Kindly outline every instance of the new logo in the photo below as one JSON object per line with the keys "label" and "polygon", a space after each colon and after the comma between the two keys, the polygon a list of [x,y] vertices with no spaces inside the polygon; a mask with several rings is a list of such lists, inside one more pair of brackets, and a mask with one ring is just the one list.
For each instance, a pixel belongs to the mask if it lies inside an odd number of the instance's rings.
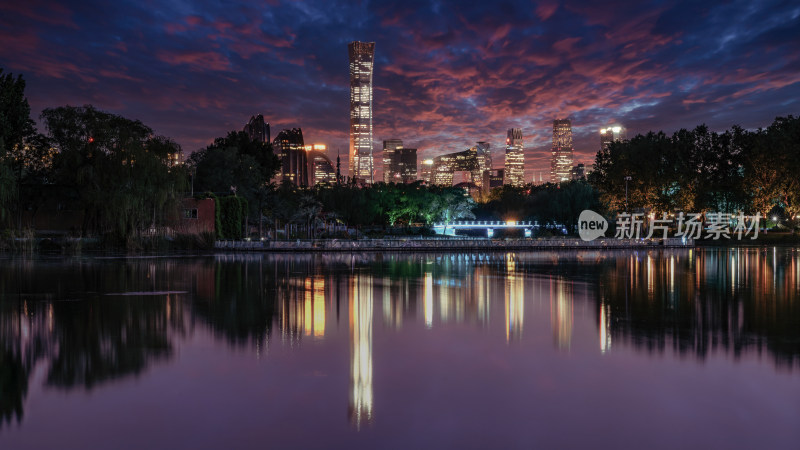
{"label": "new logo", "polygon": [[605,235],[605,233],[608,229],[608,222],[602,215],[590,210],[585,210],[581,212],[578,221],[578,230],[581,239],[585,241],[591,241],[597,238]]}

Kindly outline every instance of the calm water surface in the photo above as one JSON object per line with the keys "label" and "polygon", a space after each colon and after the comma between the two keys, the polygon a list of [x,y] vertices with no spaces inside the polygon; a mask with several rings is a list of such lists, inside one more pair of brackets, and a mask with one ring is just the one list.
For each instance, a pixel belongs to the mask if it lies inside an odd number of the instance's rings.
{"label": "calm water surface", "polygon": [[789,247],[658,251],[384,255],[223,255],[193,258],[0,259],[0,448],[443,448],[799,448],[800,419],[800,251]]}

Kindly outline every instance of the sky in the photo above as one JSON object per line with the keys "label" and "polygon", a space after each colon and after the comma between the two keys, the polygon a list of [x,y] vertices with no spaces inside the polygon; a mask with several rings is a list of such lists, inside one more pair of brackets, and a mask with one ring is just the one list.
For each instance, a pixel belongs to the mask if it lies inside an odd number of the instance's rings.
{"label": "sky", "polygon": [[777,117],[800,113],[800,3],[796,1],[703,1],[543,2],[386,1],[148,1],[0,1],[0,68],[26,78],[26,92],[35,120],[46,107],[91,104],[100,109],[144,122],[157,133],[175,139],[187,153],[203,148],[230,130],[241,130],[251,115],[263,113],[275,136],[280,129],[301,127],[306,143],[326,143],[333,158],[339,148],[346,168],[349,126],[349,81],[347,43],[357,40],[375,42],[373,125],[377,166],[383,139],[399,138],[422,159],[467,148],[482,140],[492,144],[495,167],[502,167],[507,128],[523,129],[527,180],[549,171],[553,119],[572,119],[576,162],[591,164],[599,147],[599,128],[622,124],[629,137],[650,131],[671,132],[704,124],[719,132],[738,124],[746,128],[766,127]]}

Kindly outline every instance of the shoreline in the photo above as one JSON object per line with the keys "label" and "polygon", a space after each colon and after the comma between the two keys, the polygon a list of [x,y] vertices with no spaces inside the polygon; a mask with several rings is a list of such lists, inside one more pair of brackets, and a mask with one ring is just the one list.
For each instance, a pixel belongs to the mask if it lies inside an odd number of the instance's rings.
{"label": "shoreline", "polygon": [[344,240],[331,239],[282,241],[215,241],[214,251],[233,252],[354,252],[430,252],[475,250],[480,251],[510,251],[549,250],[559,249],[568,250],[599,250],[685,248],[695,248],[695,243],[690,240],[684,242],[680,239],[623,240],[613,239],[600,239],[587,242],[577,238],[539,239],[521,239],[507,240],[479,238],[475,239],[378,239]]}

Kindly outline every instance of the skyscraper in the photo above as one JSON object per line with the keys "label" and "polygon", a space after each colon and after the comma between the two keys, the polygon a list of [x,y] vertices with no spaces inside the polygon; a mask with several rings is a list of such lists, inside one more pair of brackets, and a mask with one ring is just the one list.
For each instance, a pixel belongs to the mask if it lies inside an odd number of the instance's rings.
{"label": "skyscraper", "polygon": [[574,152],[571,127],[571,121],[567,119],[560,120],[558,119],[553,121],[553,137],[551,163],[551,172],[550,181],[553,183],[559,183],[563,181],[569,181],[571,177],[571,171],[573,163],[573,152]]}
{"label": "skyscraper", "polygon": [[327,146],[324,144],[316,144],[312,145],[306,145],[305,147],[309,168],[308,174],[311,179],[308,185],[313,185],[326,184],[331,185],[336,184],[336,172],[333,164],[327,155]]}
{"label": "skyscraper", "polygon": [[422,163],[420,170],[420,179],[427,184],[432,184],[432,173],[434,166],[434,159],[424,159]]}
{"label": "skyscraper", "polygon": [[370,43],[355,41],[348,44],[350,76],[350,173],[351,177],[363,179],[371,184],[374,180],[372,112],[373,98],[372,80],[375,42]]}
{"label": "skyscraper", "polygon": [[601,150],[607,148],[610,143],[616,141],[625,140],[625,130],[620,126],[613,126],[609,127],[600,129],[600,134]]}
{"label": "skyscraper", "polygon": [[263,143],[270,143],[270,125],[264,121],[263,115],[259,114],[255,116],[251,116],[249,122],[244,126],[243,130],[250,138],[252,140]]}
{"label": "skyscraper", "polygon": [[489,149],[489,144],[485,142],[478,142],[475,146],[460,152],[452,153],[439,156],[433,159],[433,167],[431,170],[431,183],[437,185],[452,186],[455,172],[469,172],[469,180],[477,186],[482,188],[484,171],[492,169],[492,161]]}
{"label": "skyscraper", "polygon": [[519,187],[524,185],[524,154],[522,134],[522,130],[518,128],[513,128],[507,130],[507,136],[505,162],[505,184]]}
{"label": "skyscraper", "polygon": [[397,173],[395,180],[404,183],[411,183],[415,181],[417,177],[417,149],[413,148],[401,148],[396,150],[393,156],[393,171]]}
{"label": "skyscraper", "polygon": [[387,183],[399,181],[394,179],[396,174],[398,173],[394,166],[393,168],[395,151],[403,147],[403,143],[402,140],[397,139],[383,140],[383,181]]}
{"label": "skyscraper", "polygon": [[281,163],[277,178],[277,182],[289,181],[298,186],[307,186],[309,181],[308,172],[308,161],[303,139],[301,128],[285,129],[278,134],[273,142],[273,148]]}

